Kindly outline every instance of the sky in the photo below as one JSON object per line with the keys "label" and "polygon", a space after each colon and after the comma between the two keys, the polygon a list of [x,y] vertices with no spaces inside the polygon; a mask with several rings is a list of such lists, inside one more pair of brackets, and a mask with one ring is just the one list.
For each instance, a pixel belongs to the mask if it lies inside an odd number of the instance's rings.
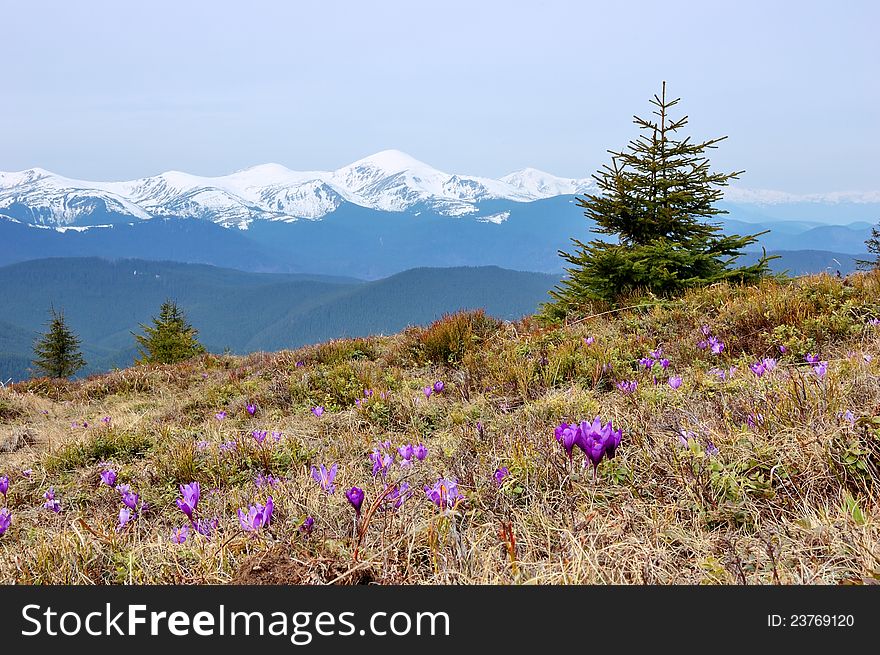
{"label": "sky", "polygon": [[711,156],[715,170],[746,170],[738,186],[801,193],[880,190],[880,169],[876,158],[880,140],[880,41],[874,33],[880,23],[880,3],[871,0],[839,2],[571,1],[305,1],[75,2],[0,0],[5,58],[0,76],[0,170],[13,171],[38,166],[69,177],[98,180],[134,179],[172,169],[214,176],[272,161],[297,170],[331,170],[383,149],[396,148],[447,172],[495,177],[529,166],[562,176],[587,177],[608,160],[607,149],[619,149],[638,134],[631,117],[650,113],[648,101],[666,79],[669,94],[683,98],[678,108],[691,117],[688,132],[694,139],[729,136]]}

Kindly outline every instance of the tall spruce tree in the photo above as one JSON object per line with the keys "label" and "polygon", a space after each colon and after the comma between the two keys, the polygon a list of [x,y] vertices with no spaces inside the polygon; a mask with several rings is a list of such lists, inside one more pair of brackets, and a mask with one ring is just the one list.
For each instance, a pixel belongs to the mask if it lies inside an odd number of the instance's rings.
{"label": "tall spruce tree", "polygon": [[205,349],[197,339],[198,331],[187,320],[184,313],[174,301],[168,299],[161,305],[159,315],[152,318],[153,326],[141,324],[144,335],[134,335],[139,345],[138,352],[140,356],[137,363],[156,364],[173,364],[204,353]]}
{"label": "tall spruce tree", "polygon": [[80,349],[81,341],[67,325],[63,311],[57,311],[52,307],[50,311],[51,317],[47,325],[48,330],[37,338],[33,349],[35,356],[33,364],[37,372],[52,378],[68,378],[74,375],[86,365]]}
{"label": "tall spruce tree", "polygon": [[668,113],[681,99],[666,100],[666,85],[663,81],[661,96],[653,96],[654,117],[647,120],[634,115],[634,122],[642,133],[620,152],[610,151],[612,162],[593,176],[599,192],[577,199],[577,203],[596,224],[595,232],[617,238],[606,240],[596,239],[587,244],[573,238],[575,253],[559,252],[571,266],[567,268],[568,276],[550,294],[554,300],[544,308],[550,316],[561,317],[586,307],[594,299],[613,303],[624,294],[641,291],[661,296],[673,295],[687,288],[726,280],[752,282],[769,273],[766,254],[754,265],[737,268],[730,268],[745,247],[756,242],[764,232],[748,236],[722,235],[720,226],[705,221],[726,212],[714,206],[723,196],[723,187],[744,172],[712,173],[706,153],[726,137],[694,143],[678,134],[687,125],[688,117],[673,119]]}

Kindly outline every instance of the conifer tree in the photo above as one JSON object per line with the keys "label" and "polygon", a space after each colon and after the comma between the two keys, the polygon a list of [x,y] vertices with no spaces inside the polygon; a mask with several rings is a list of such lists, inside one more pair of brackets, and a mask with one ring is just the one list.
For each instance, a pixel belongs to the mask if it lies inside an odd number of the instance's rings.
{"label": "conifer tree", "polygon": [[722,235],[720,226],[705,221],[727,212],[714,206],[723,196],[722,188],[744,171],[721,173],[711,172],[707,152],[727,137],[698,142],[678,136],[689,117],[671,118],[669,112],[681,99],[666,100],[666,85],[663,81],[661,96],[653,96],[654,116],[647,120],[634,115],[634,122],[642,133],[620,152],[610,151],[612,161],[593,176],[599,191],[577,199],[577,203],[596,224],[594,232],[612,236],[609,240],[597,239],[585,244],[574,238],[575,252],[560,254],[570,265],[566,279],[550,293],[554,300],[544,308],[548,315],[562,317],[597,300],[614,303],[623,294],[642,291],[661,296],[671,296],[687,288],[725,280],[753,282],[769,272],[766,254],[754,265],[730,268],[745,247],[756,242],[764,232],[750,236]]}
{"label": "conifer tree", "polygon": [[47,331],[37,339],[33,348],[35,357],[32,363],[39,373],[52,378],[68,378],[72,376],[86,365],[80,349],[80,340],[68,326],[62,311],[57,312],[53,307],[50,311],[51,315]]}
{"label": "conifer tree", "polygon": [[144,335],[134,335],[139,345],[138,352],[140,356],[136,363],[149,364],[173,364],[204,353],[205,349],[197,339],[198,331],[187,320],[184,313],[173,300],[167,300],[161,305],[158,317],[152,317],[153,326],[141,324]]}
{"label": "conifer tree", "polygon": [[880,223],[872,228],[871,236],[866,241],[866,247],[868,252],[876,256],[874,259],[860,259],[856,261],[860,268],[880,268]]}

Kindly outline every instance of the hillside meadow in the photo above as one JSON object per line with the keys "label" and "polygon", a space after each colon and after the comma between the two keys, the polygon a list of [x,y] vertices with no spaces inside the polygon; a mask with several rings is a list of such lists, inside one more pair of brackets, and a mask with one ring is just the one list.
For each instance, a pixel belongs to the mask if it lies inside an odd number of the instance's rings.
{"label": "hillside meadow", "polygon": [[[599,307],[566,325],[548,325],[534,318],[502,323],[479,312],[461,313],[390,336],[332,341],[305,348],[246,356],[208,355],[174,366],[130,368],[73,382],[30,380],[0,388],[0,475],[9,479],[2,501],[6,527],[0,538],[0,579],[3,583],[162,584],[248,583],[333,584],[867,584],[880,582],[880,271],[840,278],[824,275],[743,287],[717,285],[668,301],[635,300],[618,312]],[[596,456],[588,435],[613,428],[621,442]]]}

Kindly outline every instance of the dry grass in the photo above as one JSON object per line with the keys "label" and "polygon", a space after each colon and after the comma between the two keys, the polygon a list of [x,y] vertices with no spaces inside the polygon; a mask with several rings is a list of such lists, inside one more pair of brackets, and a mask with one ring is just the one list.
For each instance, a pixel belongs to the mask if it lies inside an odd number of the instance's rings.
{"label": "dry grass", "polygon": [[[7,583],[165,584],[240,583],[448,583],[816,584],[864,583],[880,581],[880,328],[868,323],[880,315],[880,273],[840,280],[823,276],[750,288],[721,286],[689,293],[680,300],[550,327],[530,320],[501,326],[479,314],[461,314],[392,337],[334,341],[295,351],[237,357],[208,355],[173,367],[137,367],[69,384],[37,379],[0,390],[0,469],[12,479],[7,501],[13,525],[0,539],[0,581]],[[396,445],[423,442],[431,454],[408,470],[393,466],[388,480],[405,480],[417,491],[399,510],[374,512],[358,539],[343,491],[353,485],[366,489],[365,509],[383,493],[384,481],[372,478],[368,453],[386,438]],[[596,483],[577,461],[572,468],[553,437],[555,424],[599,414],[625,430],[619,457],[602,463]],[[195,480],[202,484],[201,517],[220,519],[215,536],[173,544],[169,534],[184,521],[175,504],[178,484]],[[110,462],[149,506],[136,521],[117,533],[118,493],[99,483],[103,462]],[[239,528],[235,510],[270,494],[277,505],[271,529],[252,537]],[[420,490],[441,476],[456,477],[467,499],[454,512],[441,513]],[[677,390],[653,382],[637,361],[660,343],[684,384]],[[326,495],[308,475],[311,464],[339,463],[336,494]],[[747,364],[776,353],[780,344],[787,348],[775,372],[758,380]],[[718,357],[697,347],[703,324],[726,343]],[[802,360],[814,351],[828,361],[828,374],[820,380]],[[63,508],[57,516],[42,507],[43,493],[53,485]],[[260,446],[249,435],[255,429],[282,431],[283,438]],[[266,471],[283,480],[276,489],[257,488],[253,478]],[[623,396],[614,382],[638,378],[638,392]],[[492,476],[498,466],[507,466],[511,475],[499,490]],[[732,379],[720,382],[709,369],[739,367]],[[440,378],[444,391],[426,398],[421,389]],[[316,519],[310,537],[298,529],[308,515]],[[218,446],[231,440],[238,450],[223,454]],[[328,411],[319,419],[309,410],[320,403]],[[679,441],[682,430],[694,435],[686,448]]]}

